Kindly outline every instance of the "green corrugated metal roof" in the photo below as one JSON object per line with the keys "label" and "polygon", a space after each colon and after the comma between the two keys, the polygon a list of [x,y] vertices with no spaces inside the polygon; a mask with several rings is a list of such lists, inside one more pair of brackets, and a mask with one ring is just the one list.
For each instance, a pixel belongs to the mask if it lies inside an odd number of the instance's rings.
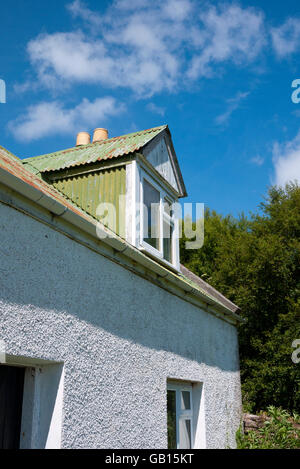
{"label": "green corrugated metal roof", "polygon": [[0,169],[2,169],[24,182],[35,189],[36,189],[50,197],[84,218],[91,220],[93,219],[90,216],[80,208],[68,200],[66,198],[62,193],[58,191],[51,185],[44,181],[39,177],[26,169],[22,163],[22,161],[4,148],[0,146]]}
{"label": "green corrugated metal roof", "polygon": [[103,160],[115,158],[129,154],[139,150],[160,133],[167,128],[167,125],[162,126],[121,136],[83,146],[76,147],[53,153],[25,159],[22,164],[29,165],[39,172],[43,173],[51,171],[55,171],[92,163]]}

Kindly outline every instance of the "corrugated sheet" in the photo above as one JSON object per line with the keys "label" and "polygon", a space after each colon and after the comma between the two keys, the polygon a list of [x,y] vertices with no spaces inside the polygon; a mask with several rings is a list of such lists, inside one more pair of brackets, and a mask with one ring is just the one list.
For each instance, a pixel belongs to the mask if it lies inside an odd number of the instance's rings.
{"label": "corrugated sheet", "polygon": [[23,164],[29,165],[37,170],[41,173],[69,168],[115,158],[133,153],[137,151],[145,145],[157,135],[168,127],[165,125],[162,126],[126,135],[105,140],[101,142],[73,148],[49,154],[26,159],[23,160]]}
{"label": "corrugated sheet", "polygon": [[[55,200],[61,203],[66,207],[94,224],[96,223],[95,219],[93,218],[87,213],[74,206],[68,198],[34,174],[31,172],[27,171],[20,160],[12,154],[0,146],[0,167],[17,178],[21,180],[43,193],[51,197]],[[228,300],[223,297],[219,292],[217,292],[208,285],[206,288],[200,288],[198,277],[188,271],[182,265],[181,270],[184,275],[171,274],[179,279],[187,282],[204,295],[218,303],[220,303],[228,309],[232,311],[235,310],[236,306],[232,304],[228,305]],[[112,201],[113,199],[115,191],[109,192],[108,187],[104,185],[103,192],[101,192],[101,198],[108,194]],[[124,182],[121,175],[120,176],[115,175],[115,185],[122,188],[126,181],[126,177]],[[140,257],[148,257],[141,252],[139,252]],[[91,189],[97,191],[97,182],[95,187]],[[118,183],[117,181],[117,177],[121,177]],[[103,177],[108,182],[109,178]],[[121,212],[125,214],[125,209]],[[71,187],[67,189],[71,191]],[[87,198],[87,200],[87,206],[89,203]]]}
{"label": "corrugated sheet", "polygon": [[180,265],[180,269],[183,276],[187,280],[192,282],[193,285],[197,285],[200,290],[205,294],[211,297],[212,299],[217,300],[221,304],[230,310],[234,313],[238,313],[240,310],[240,308],[229,300],[227,298],[214,288],[188,269],[182,265]]}
{"label": "corrugated sheet", "polygon": [[[125,239],[125,218],[126,208],[125,204],[126,182],[126,169],[124,165],[116,168],[66,178],[58,180],[53,183],[54,187],[87,213],[98,219],[97,213],[97,209],[100,203],[112,204],[115,209],[115,226],[109,226],[106,219],[101,220],[120,236]],[[120,199],[119,195],[124,196]]]}
{"label": "corrugated sheet", "polygon": [[36,189],[48,196],[52,197],[55,200],[79,215],[89,220],[91,218],[81,210],[75,206],[70,202],[60,193],[54,188],[45,182],[37,176],[28,170],[23,166],[22,161],[2,147],[0,145],[0,167],[14,176]]}

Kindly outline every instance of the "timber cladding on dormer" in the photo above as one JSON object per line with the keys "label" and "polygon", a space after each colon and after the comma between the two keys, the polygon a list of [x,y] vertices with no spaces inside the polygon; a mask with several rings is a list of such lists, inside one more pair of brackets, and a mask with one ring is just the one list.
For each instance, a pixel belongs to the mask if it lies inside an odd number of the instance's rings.
{"label": "timber cladding on dormer", "polygon": [[177,199],[186,195],[186,191],[172,142],[170,132],[167,125],[155,128],[76,147],[46,155],[26,159],[22,162],[30,170],[52,185],[67,198],[91,216],[99,220],[97,209],[100,203],[111,204],[115,207],[116,224],[115,231],[119,236],[126,238],[126,226],[127,212],[131,209],[128,205],[128,191],[132,189],[128,183],[128,171],[134,160],[139,165],[146,165],[162,186],[173,192],[173,198]]}

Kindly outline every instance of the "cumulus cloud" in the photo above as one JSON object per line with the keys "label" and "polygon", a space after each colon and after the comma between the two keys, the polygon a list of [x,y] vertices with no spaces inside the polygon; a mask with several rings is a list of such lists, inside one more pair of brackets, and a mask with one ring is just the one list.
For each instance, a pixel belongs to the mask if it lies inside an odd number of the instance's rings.
{"label": "cumulus cloud", "polygon": [[42,102],[36,105],[29,106],[24,114],[14,121],[11,121],[8,125],[9,129],[14,135],[16,139],[27,142],[37,140],[43,137],[60,134],[62,135],[69,134],[74,134],[99,122],[103,122],[112,116],[124,111],[124,105],[118,105],[113,97],[105,97],[90,101],[84,98],[80,104],[72,108],[66,108],[59,101],[46,102]]}
{"label": "cumulus cloud", "polygon": [[29,42],[27,49],[31,63],[38,74],[40,82],[49,88],[76,83],[94,83],[111,88],[122,87],[130,89],[135,95],[145,97],[164,91],[175,91],[185,86],[187,78],[191,81],[212,75],[216,67],[226,61],[239,65],[246,65],[258,56],[265,42],[263,14],[251,8],[244,8],[237,5],[204,6],[190,0],[167,0],[161,3],[132,0],[116,0],[105,12],[92,12],[81,0],[76,0],[67,6],[73,17],[78,18],[87,29],[40,35]]}
{"label": "cumulus cloud", "polygon": [[275,143],[273,149],[273,160],[275,172],[275,183],[282,186],[291,181],[297,180],[300,184],[300,130],[296,137],[291,141],[284,144]]}
{"label": "cumulus cloud", "polygon": [[275,51],[280,58],[282,58],[295,52],[300,48],[300,19],[296,18],[289,18],[284,24],[276,28],[272,28],[271,33],[273,45]]}
{"label": "cumulus cloud", "polygon": [[[252,63],[261,53],[269,39],[262,10],[231,2],[198,2],[194,0],[166,0],[162,2],[151,2],[147,0],[115,0],[109,3],[106,10],[100,2],[98,11],[92,11],[82,0],[74,0],[66,6],[76,23],[74,30],[40,34],[27,44],[27,51],[33,72],[36,76],[35,87],[42,86],[53,91],[55,98],[62,91],[78,84],[93,85],[105,95],[118,88],[126,89],[136,98],[149,98],[163,92],[177,92],[191,87],[201,79],[215,77],[228,64],[245,67]],[[56,101],[34,105],[16,123],[24,140],[51,133],[73,132],[78,122],[87,122],[80,116],[79,107],[68,109]],[[300,45],[300,19],[292,18],[279,27],[271,30],[272,45],[280,57],[293,53]],[[217,124],[225,124],[248,95],[241,93],[227,102],[227,110],[215,119]],[[164,109],[150,102],[147,110],[163,115]],[[20,93],[30,89],[28,82],[16,85],[15,90]],[[99,98],[95,102],[101,103],[100,110],[108,98]],[[93,106],[91,102],[82,101],[87,105]],[[39,131],[34,133],[34,123]],[[102,115],[114,115],[108,111]]]}
{"label": "cumulus cloud", "polygon": [[238,92],[236,96],[227,100],[228,106],[227,110],[222,114],[216,117],[216,122],[219,126],[220,125],[226,124],[229,120],[234,111],[236,111],[240,106],[242,101],[246,99],[250,93],[248,92]]}
{"label": "cumulus cloud", "polygon": [[214,65],[224,62],[230,61],[236,64],[247,64],[257,57],[265,44],[264,21],[263,13],[250,8],[243,8],[237,5],[230,5],[226,4],[218,8],[214,6],[205,11],[200,14],[200,19],[203,25],[203,31],[204,41],[200,50],[194,55],[188,74],[191,78],[195,79],[201,76],[211,76],[214,70]]}

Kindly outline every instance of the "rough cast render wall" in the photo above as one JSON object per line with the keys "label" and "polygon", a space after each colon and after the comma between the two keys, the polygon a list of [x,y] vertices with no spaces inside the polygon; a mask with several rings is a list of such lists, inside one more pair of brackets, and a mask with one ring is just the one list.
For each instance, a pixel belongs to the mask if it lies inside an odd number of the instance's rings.
{"label": "rough cast render wall", "polygon": [[227,323],[170,294],[48,227],[21,213],[0,203],[0,338],[5,338],[8,354],[65,362],[63,437],[63,448],[163,448],[167,446],[166,414],[166,381],[168,376],[204,382],[205,390],[206,425],[207,447],[222,448],[235,445],[235,431],[240,422],[240,387],[236,329]]}

